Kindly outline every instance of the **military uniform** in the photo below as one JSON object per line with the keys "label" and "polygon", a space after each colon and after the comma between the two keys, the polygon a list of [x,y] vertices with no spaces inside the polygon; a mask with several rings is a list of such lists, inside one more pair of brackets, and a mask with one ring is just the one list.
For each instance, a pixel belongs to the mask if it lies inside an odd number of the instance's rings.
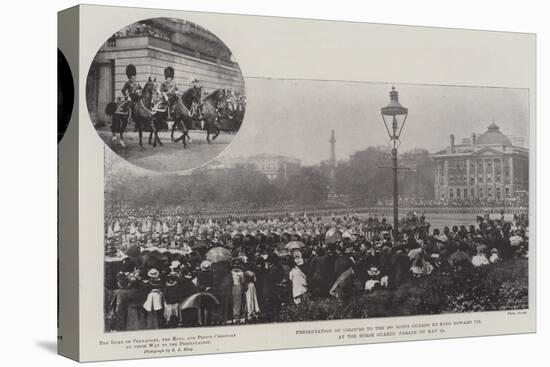
{"label": "military uniform", "polygon": [[127,81],[126,81],[121,90],[121,93],[127,98],[132,96],[132,95],[137,93],[141,88],[140,84],[137,81],[129,80]]}
{"label": "military uniform", "polygon": [[174,70],[171,66],[164,69],[164,75],[166,80],[161,84],[159,90],[162,96],[161,100],[157,104],[155,107],[155,110],[165,112],[163,111],[168,111],[168,119],[171,119],[174,98],[178,89],[176,84],[174,80]]}
{"label": "military uniform", "polygon": [[128,79],[123,86],[121,90],[122,95],[124,96],[124,100],[119,104],[115,113],[122,115],[128,115],[132,104],[132,97],[138,93],[141,88],[140,84],[131,78],[136,76],[136,69],[133,64],[129,64],[126,68],[126,74]]}
{"label": "military uniform", "polygon": [[161,84],[160,89],[161,94],[164,96],[166,101],[171,101],[172,97],[176,95],[176,91],[178,90],[177,86],[174,80],[169,80],[171,81],[165,81]]}
{"label": "military uniform", "polygon": [[196,78],[194,78],[191,83],[191,84],[193,91],[193,96],[198,96],[198,100],[194,99],[192,103],[191,110],[192,114],[195,115],[196,113],[196,117],[200,119],[201,112],[202,96],[202,88],[199,83],[199,80]]}

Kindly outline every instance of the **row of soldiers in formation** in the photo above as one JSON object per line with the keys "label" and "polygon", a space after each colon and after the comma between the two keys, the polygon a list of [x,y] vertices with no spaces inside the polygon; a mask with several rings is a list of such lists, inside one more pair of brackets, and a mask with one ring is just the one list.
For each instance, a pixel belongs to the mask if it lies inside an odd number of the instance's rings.
{"label": "row of soldiers in formation", "polygon": [[[170,121],[174,98],[178,90],[178,88],[174,79],[175,71],[173,67],[169,66],[164,69],[164,76],[165,80],[160,84],[158,92],[162,96],[153,109],[161,111],[168,111],[168,118]],[[128,115],[131,105],[131,98],[140,93],[141,87],[136,78],[137,72],[136,68],[132,63],[126,66],[126,75],[128,80],[125,82],[121,90],[124,100],[119,105],[115,113],[123,115]],[[244,108],[245,104],[243,95],[238,97],[230,93],[226,93],[226,99],[234,104],[233,108]],[[198,95],[201,95],[202,88],[198,79],[196,77],[191,80],[191,88],[199,90]],[[221,105],[216,107],[220,109]]]}

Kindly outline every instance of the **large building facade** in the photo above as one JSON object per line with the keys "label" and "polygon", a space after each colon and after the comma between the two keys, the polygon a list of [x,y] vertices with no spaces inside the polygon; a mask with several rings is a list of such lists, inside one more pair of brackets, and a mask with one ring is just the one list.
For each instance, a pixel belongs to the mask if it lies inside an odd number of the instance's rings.
{"label": "large building facade", "polygon": [[485,202],[503,202],[516,197],[528,190],[528,158],[529,154],[528,149],[524,147],[521,139],[508,137],[502,133],[496,123],[491,123],[486,132],[480,135],[472,134],[470,138],[463,139],[461,144],[456,145],[454,135],[450,135],[450,143],[448,147],[434,155],[435,167],[434,193],[436,199],[449,202],[467,200]]}
{"label": "large building facade", "polygon": [[193,23],[177,19],[163,18],[153,18],[133,24],[118,32],[103,44],[94,59],[87,78],[86,97],[91,118],[94,123],[110,121],[104,112],[106,105],[121,96],[121,89],[127,79],[125,69],[128,64],[135,64],[137,71],[137,81],[143,86],[150,76],[160,82],[164,80],[164,67],[171,66],[175,69],[175,81],[181,90],[190,87],[192,78],[198,78],[205,91],[212,91],[216,89],[231,89],[240,94],[244,94],[244,83],[239,66],[232,58],[232,53],[222,41],[205,29]]}

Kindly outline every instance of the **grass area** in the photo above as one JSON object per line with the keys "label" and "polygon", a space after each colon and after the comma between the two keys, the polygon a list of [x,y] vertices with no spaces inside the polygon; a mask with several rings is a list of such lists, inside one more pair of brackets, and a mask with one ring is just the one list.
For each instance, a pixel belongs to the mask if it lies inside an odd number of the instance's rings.
{"label": "grass area", "polygon": [[280,321],[303,321],[383,317],[451,313],[524,309],[528,308],[528,261],[523,258],[499,264],[493,264],[478,268],[471,268],[448,275],[435,275],[419,279],[411,280],[394,289],[380,290],[367,294],[362,294],[345,301],[334,299],[317,299],[306,304],[286,306],[281,312]]}

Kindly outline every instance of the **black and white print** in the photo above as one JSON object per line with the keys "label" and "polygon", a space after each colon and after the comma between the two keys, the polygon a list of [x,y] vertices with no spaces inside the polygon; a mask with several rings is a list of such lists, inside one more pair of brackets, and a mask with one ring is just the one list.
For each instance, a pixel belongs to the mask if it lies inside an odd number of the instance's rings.
{"label": "black and white print", "polygon": [[368,318],[528,309],[529,214],[529,90],[501,88],[306,80],[247,78],[249,124],[242,128],[232,145],[208,164],[188,172],[155,174],[135,167],[107,150],[105,166],[105,292],[104,319],[106,332],[151,329]]}
{"label": "black and white print", "polygon": [[86,101],[91,120],[100,137],[110,149],[132,164],[149,170],[165,172],[178,172],[197,167],[214,158],[229,145],[240,128],[244,118],[246,106],[245,86],[241,71],[230,50],[218,37],[199,25],[185,20],[169,18],[150,18],[127,26],[113,34],[99,49],[89,69],[86,85]]}

